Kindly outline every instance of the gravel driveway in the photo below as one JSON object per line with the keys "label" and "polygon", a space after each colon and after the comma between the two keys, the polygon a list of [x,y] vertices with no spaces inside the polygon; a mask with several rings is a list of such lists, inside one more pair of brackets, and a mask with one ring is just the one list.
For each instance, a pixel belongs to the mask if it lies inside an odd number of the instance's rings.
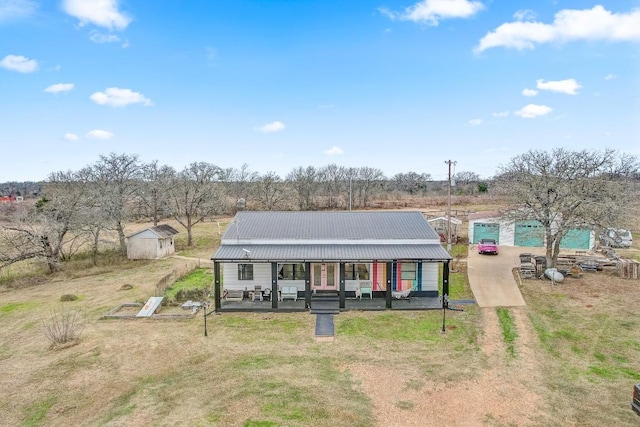
{"label": "gravel driveway", "polygon": [[476,301],[479,307],[505,307],[524,306],[525,303],[512,273],[512,269],[520,265],[519,254],[541,248],[529,248],[500,246],[500,255],[478,255],[477,250],[477,245],[470,245],[467,263],[469,283]]}

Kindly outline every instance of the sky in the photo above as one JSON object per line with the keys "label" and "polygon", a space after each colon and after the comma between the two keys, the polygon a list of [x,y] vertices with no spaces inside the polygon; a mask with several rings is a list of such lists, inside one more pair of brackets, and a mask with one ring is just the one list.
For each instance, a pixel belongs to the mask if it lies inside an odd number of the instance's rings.
{"label": "sky", "polygon": [[348,167],[374,167],[389,177],[402,172],[426,173],[436,180],[447,179],[449,159],[455,162],[452,172],[470,171],[488,179],[513,158],[532,149],[551,150],[558,147],[594,150],[613,149],[640,156],[640,0],[278,0],[0,0],[0,145],[3,161],[0,167],[0,181],[44,181],[51,172],[82,169],[109,153],[137,155],[143,162],[157,161],[179,170],[193,162],[205,161],[225,168],[240,168],[243,164],[260,173],[275,172],[283,178],[296,167],[336,165]]}

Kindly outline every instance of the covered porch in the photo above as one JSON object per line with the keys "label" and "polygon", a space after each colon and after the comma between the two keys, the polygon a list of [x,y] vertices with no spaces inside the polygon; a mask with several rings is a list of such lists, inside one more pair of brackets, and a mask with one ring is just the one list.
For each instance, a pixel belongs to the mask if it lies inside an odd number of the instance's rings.
{"label": "covered porch", "polygon": [[[241,261],[262,265],[262,269],[269,268],[271,272],[270,283],[263,279],[260,286],[249,286],[242,290],[234,291],[232,298],[228,298],[228,292],[223,287],[221,268],[224,263],[241,264],[238,260],[226,260],[214,259],[214,303],[216,312],[271,312],[278,311],[287,312],[329,310],[334,313],[353,310],[373,311],[382,310],[428,310],[442,308],[442,301],[437,290],[429,289],[422,289],[420,285],[401,289],[400,266],[408,260],[395,260],[382,262],[378,260],[304,260],[282,260],[278,261],[253,259]],[[424,266],[442,264],[441,287],[445,295],[449,295],[449,267],[450,259],[415,259],[410,261],[418,266],[418,276]],[[361,281],[347,281],[348,266],[358,264],[378,265],[383,277],[378,274]],[[296,261],[296,265],[302,265],[304,276],[292,286],[290,281],[282,279],[282,264]],[[370,289],[360,288],[363,284]],[[446,251],[438,246],[447,256]]]}
{"label": "covered porch", "polygon": [[[274,312],[271,301],[253,301],[248,298],[241,301],[221,301],[222,306],[220,311],[227,312]],[[439,297],[411,297],[410,299],[394,300],[392,303],[392,310],[429,310],[442,308],[442,303]],[[376,297],[371,299],[359,299],[352,297],[346,299],[344,308],[339,308],[339,311],[380,311],[387,310],[385,298]],[[297,301],[287,300],[280,302],[276,311],[283,312],[301,312],[310,310],[306,305],[302,298]]]}

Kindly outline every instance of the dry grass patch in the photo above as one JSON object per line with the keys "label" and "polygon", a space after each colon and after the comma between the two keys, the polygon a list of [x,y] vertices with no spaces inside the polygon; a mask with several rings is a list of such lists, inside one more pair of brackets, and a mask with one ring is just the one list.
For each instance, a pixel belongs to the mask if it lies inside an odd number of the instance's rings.
{"label": "dry grass patch", "polygon": [[587,426],[614,425],[637,425],[637,419],[628,409],[632,383],[640,381],[640,367],[637,362],[640,358],[640,313],[637,309],[640,305],[640,282],[636,280],[623,280],[608,272],[586,273],[579,279],[568,278],[561,284],[551,285],[549,281],[537,280],[525,280],[522,284],[523,293],[528,305],[529,317],[535,329],[542,349],[541,362],[548,391],[547,401],[551,407],[553,418],[557,424],[575,424]]}

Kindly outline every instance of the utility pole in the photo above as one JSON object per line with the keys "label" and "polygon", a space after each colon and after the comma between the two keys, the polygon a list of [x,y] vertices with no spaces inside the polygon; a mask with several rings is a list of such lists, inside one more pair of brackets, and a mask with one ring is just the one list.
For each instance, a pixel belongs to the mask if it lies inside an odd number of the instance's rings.
{"label": "utility pole", "polygon": [[458,162],[450,160],[444,161],[448,166],[448,192],[447,215],[447,251],[451,252],[451,242],[452,238],[451,233],[451,192],[452,172],[451,174],[452,169],[452,165],[454,165]]}
{"label": "utility pole", "polygon": [[349,176],[349,211],[353,210],[352,209],[352,176]]}

